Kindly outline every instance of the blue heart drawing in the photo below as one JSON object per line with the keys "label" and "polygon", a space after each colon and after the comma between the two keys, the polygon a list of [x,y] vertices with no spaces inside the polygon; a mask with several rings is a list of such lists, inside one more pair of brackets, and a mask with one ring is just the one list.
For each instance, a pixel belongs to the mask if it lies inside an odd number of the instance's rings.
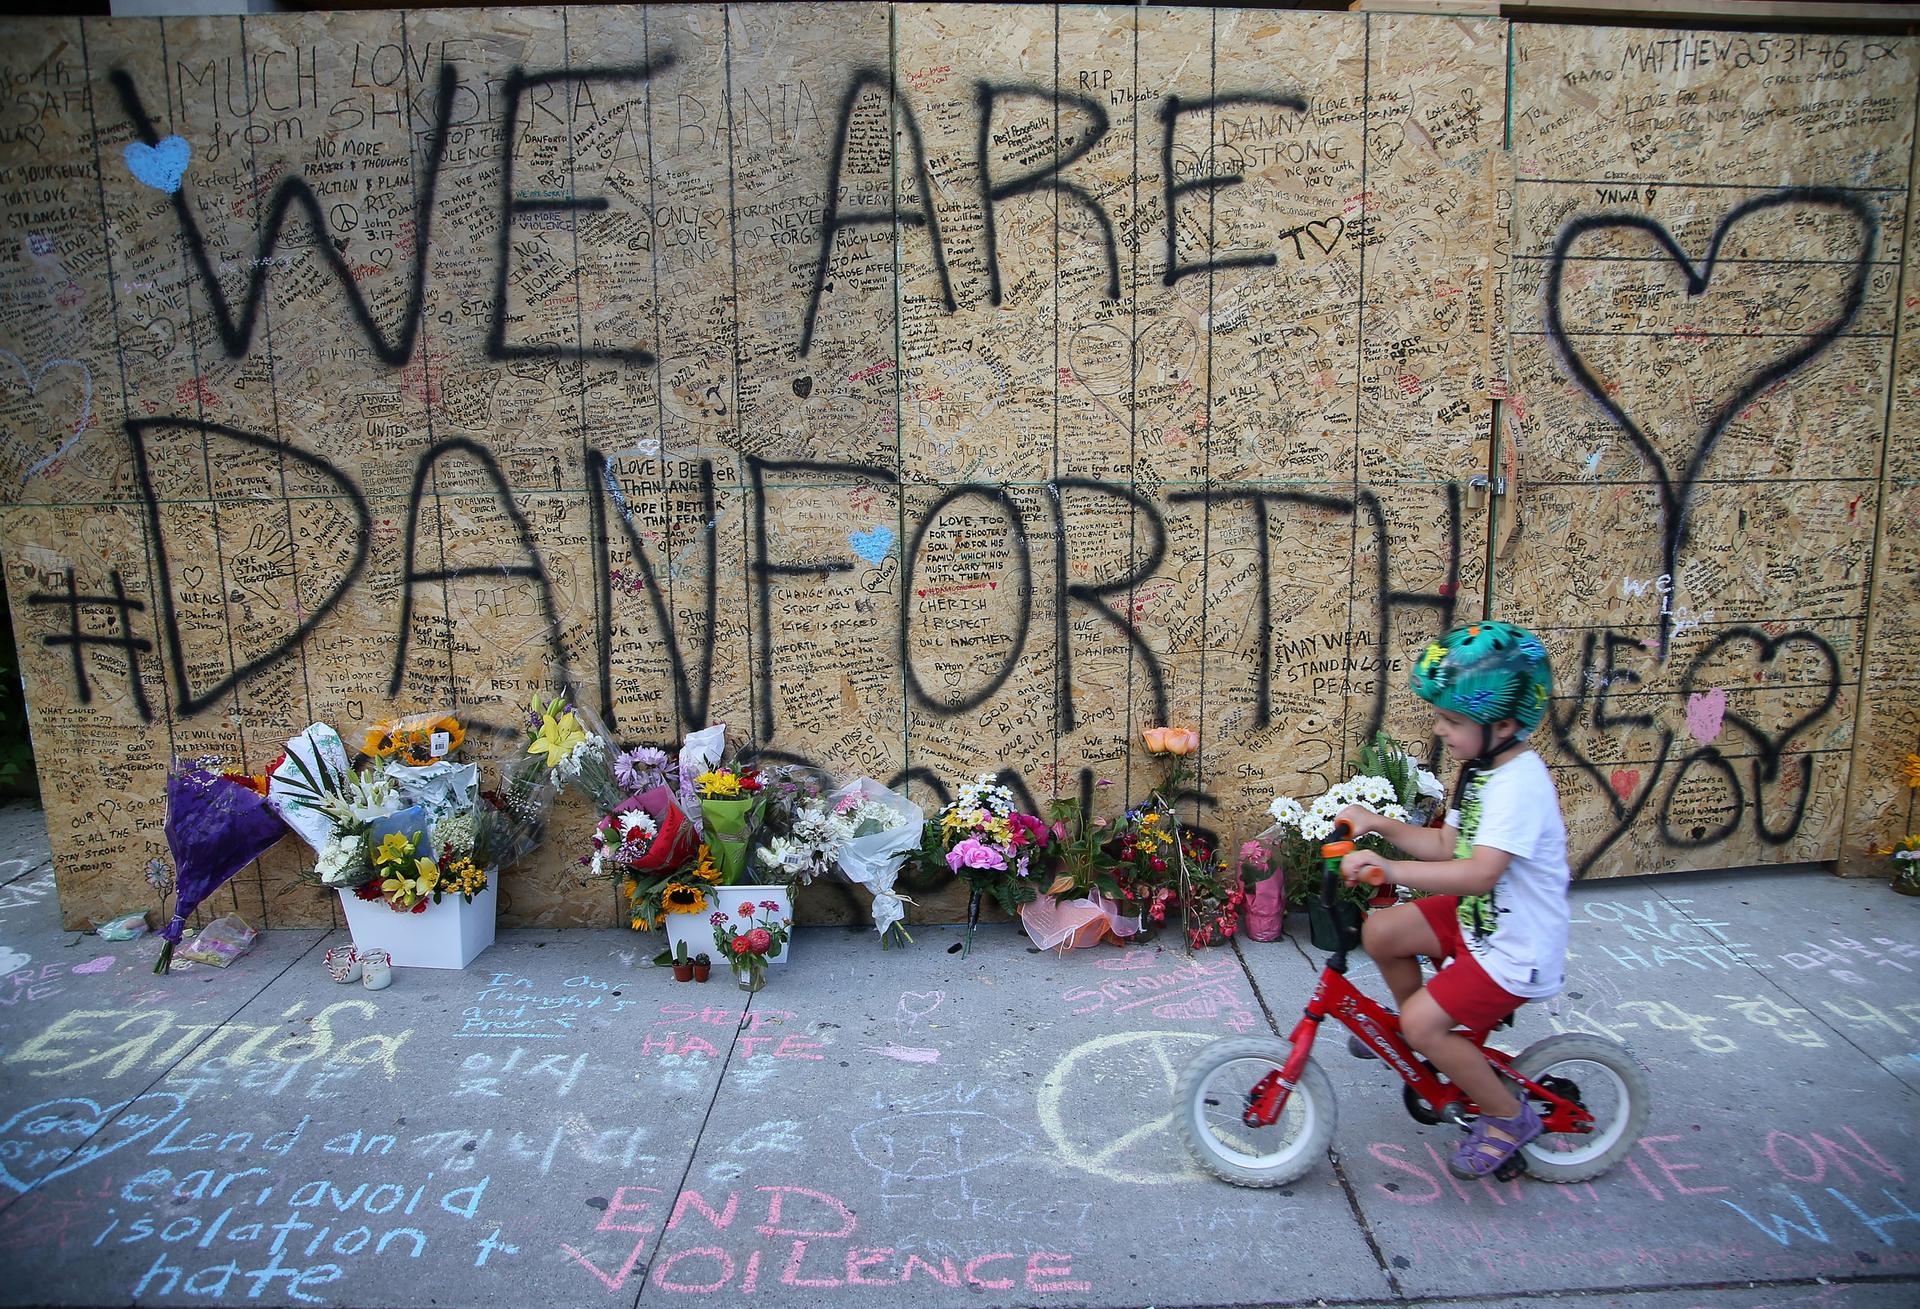
{"label": "blue heart drawing", "polygon": [[42,1183],[75,1170],[144,1137],[178,1117],[187,1105],[183,1096],[168,1092],[151,1092],[106,1107],[85,1097],[62,1097],[22,1109],[0,1125],[0,1184],[23,1193]]}
{"label": "blue heart drawing", "polygon": [[856,531],[848,533],[848,540],[854,554],[871,566],[878,567],[888,555],[894,539],[894,530],[884,525],[877,525],[865,531]]}
{"label": "blue heart drawing", "polygon": [[138,141],[128,143],[123,149],[123,158],[130,173],[143,184],[170,194],[178,191],[191,157],[191,145],[186,139],[172,134],[151,146]]}

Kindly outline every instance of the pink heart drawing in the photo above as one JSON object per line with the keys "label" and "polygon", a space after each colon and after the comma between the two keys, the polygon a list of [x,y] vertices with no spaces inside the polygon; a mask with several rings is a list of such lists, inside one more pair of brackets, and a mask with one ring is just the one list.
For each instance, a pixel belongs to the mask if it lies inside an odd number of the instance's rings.
{"label": "pink heart drawing", "polygon": [[74,974],[88,975],[103,973],[111,970],[115,965],[116,961],[113,956],[102,956],[74,966],[69,970]]}
{"label": "pink heart drawing", "polygon": [[1687,729],[1692,738],[1703,745],[1713,742],[1722,732],[1726,706],[1726,693],[1724,688],[1714,688],[1707,691],[1690,694],[1687,701]]}
{"label": "pink heart drawing", "polygon": [[1609,780],[1614,791],[1623,804],[1631,802],[1632,795],[1639,785],[1641,778],[1640,770],[1635,769],[1623,769],[1613,771]]}
{"label": "pink heart drawing", "polygon": [[153,1092],[105,1107],[85,1097],[62,1097],[19,1110],[0,1126],[0,1182],[21,1193],[111,1153],[154,1132],[183,1113],[186,1101],[180,1094]]}

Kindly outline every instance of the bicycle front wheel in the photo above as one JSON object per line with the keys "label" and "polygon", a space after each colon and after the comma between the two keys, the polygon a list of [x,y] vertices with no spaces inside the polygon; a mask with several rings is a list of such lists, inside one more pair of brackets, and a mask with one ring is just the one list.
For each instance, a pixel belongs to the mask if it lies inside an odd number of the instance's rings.
{"label": "bicycle front wheel", "polygon": [[1175,1112],[1185,1144],[1203,1168],[1220,1179],[1246,1187],[1274,1187],[1300,1178],[1326,1155],[1335,1133],[1336,1111],[1330,1080],[1312,1060],[1307,1061],[1280,1117],[1269,1127],[1248,1127],[1242,1119],[1249,1093],[1268,1073],[1283,1068],[1291,1047],[1275,1039],[1228,1038],[1207,1045],[1182,1073],[1177,1082]]}

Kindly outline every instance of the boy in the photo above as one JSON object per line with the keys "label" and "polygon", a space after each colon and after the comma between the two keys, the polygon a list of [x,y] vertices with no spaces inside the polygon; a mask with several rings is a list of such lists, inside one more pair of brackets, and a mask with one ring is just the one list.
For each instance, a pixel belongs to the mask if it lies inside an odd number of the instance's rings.
{"label": "boy", "polygon": [[[1529,999],[1551,996],[1562,987],[1568,931],[1566,836],[1554,785],[1543,762],[1524,742],[1543,719],[1552,684],[1545,649],[1533,633],[1506,623],[1482,622],[1457,628],[1425,648],[1411,675],[1412,691],[1434,707],[1434,732],[1463,768],[1444,828],[1418,828],[1351,805],[1339,814],[1357,836],[1376,832],[1411,857],[1391,860],[1361,849],[1346,855],[1341,870],[1350,884],[1376,868],[1386,882],[1436,894],[1372,914],[1364,926],[1363,945],[1395,996],[1406,1040],[1479,1105],[1482,1114],[1448,1164],[1455,1176],[1486,1177],[1543,1130],[1539,1118],[1458,1029],[1488,1031]],[[1446,963],[1423,990],[1418,956]],[[1354,1052],[1373,1057],[1364,1045],[1351,1042]]]}

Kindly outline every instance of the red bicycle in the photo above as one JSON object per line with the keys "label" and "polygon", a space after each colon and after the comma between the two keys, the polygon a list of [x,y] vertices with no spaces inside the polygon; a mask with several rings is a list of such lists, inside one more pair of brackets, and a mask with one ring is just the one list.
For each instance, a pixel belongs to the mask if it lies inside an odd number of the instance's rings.
{"label": "red bicycle", "polygon": [[[1396,1014],[1365,996],[1346,978],[1348,952],[1360,945],[1360,910],[1336,895],[1341,857],[1354,848],[1344,823],[1321,851],[1325,863],[1319,902],[1310,908],[1313,945],[1331,952],[1301,1019],[1285,1042],[1267,1038],[1229,1038],[1210,1044],[1185,1068],[1176,1085],[1176,1116],[1187,1145],[1202,1167],[1236,1186],[1269,1187],[1297,1180],[1325,1156],[1334,1136],[1337,1112],[1330,1079],[1309,1057],[1325,1018],[1334,1017],[1402,1078],[1407,1111],[1422,1124],[1469,1123],[1479,1114],[1475,1104],[1405,1043]],[[1639,1138],[1649,1115],[1650,1089],[1645,1072],[1624,1045],[1592,1034],[1576,1033],[1548,1036],[1514,1057],[1485,1044],[1488,1032],[1464,1032],[1533,1105],[1546,1130],[1495,1171],[1501,1181],[1525,1172],[1546,1182],[1571,1183],[1599,1176],[1621,1160]]]}

